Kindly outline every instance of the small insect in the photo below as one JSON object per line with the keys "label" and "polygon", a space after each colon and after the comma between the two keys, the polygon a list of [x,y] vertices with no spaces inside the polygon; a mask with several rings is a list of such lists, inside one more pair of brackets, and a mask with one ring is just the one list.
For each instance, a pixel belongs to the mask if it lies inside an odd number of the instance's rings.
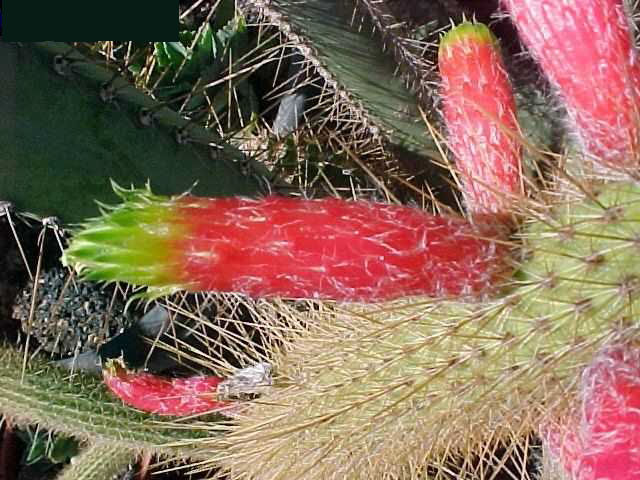
{"label": "small insect", "polygon": [[271,373],[273,367],[268,363],[264,362],[260,362],[249,367],[241,369],[232,376],[220,383],[217,387],[217,393],[220,400],[246,400],[262,393],[273,384]]}

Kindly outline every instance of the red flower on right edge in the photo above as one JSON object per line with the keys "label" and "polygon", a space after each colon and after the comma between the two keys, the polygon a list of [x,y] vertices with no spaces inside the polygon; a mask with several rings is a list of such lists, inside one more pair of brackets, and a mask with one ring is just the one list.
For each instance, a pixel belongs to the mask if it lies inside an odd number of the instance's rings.
{"label": "red flower on right edge", "polygon": [[554,424],[545,425],[542,430],[543,439],[553,459],[561,465],[570,480],[630,480],[640,478],[640,351],[637,346],[618,345],[607,347],[598,354],[583,373],[580,394],[580,410],[574,412],[562,425]]}
{"label": "red flower on right edge", "polygon": [[636,173],[639,164],[640,130],[640,113],[638,109],[640,94],[640,59],[634,46],[629,17],[623,0],[502,0],[523,41],[559,95],[567,111],[572,131],[579,139],[585,153],[615,171],[622,169]]}

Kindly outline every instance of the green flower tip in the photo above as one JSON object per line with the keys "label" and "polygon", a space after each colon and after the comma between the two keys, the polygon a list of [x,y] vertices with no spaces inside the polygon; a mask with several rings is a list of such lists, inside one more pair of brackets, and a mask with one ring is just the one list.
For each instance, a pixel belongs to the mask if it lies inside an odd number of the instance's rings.
{"label": "green flower tip", "polygon": [[142,189],[121,187],[112,181],[112,188],[122,202],[115,205],[101,205],[101,215],[87,220],[74,232],[72,238],[61,259],[63,265],[74,268],[82,279],[96,281],[113,281],[120,280],[137,285],[166,285],[168,270],[167,262],[171,252],[170,248],[172,239],[180,236],[182,227],[175,222],[175,203],[168,197],[154,195],[148,185]]}
{"label": "green flower tip", "polygon": [[483,43],[498,46],[498,40],[488,27],[485,24],[466,21],[456,26],[446,33],[442,35],[439,47],[439,57],[443,55],[449,48],[461,42],[474,43]]}

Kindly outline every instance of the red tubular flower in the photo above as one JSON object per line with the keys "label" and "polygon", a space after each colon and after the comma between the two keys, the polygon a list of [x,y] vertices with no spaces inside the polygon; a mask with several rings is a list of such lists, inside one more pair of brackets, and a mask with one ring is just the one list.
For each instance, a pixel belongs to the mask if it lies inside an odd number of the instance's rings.
{"label": "red tubular flower", "polygon": [[639,107],[640,93],[640,75],[638,53],[633,44],[627,14],[622,0],[503,0],[523,40],[551,82],[557,89],[567,109],[570,119],[586,153],[590,154],[607,166],[635,170],[638,165],[638,149],[640,137]]}
{"label": "red tubular flower", "polygon": [[273,196],[260,199],[237,198],[201,198],[186,196],[170,199],[139,190],[120,191],[126,202],[99,218],[91,220],[75,236],[65,254],[65,261],[74,265],[92,280],[116,280],[168,290],[240,292],[254,297],[316,298],[355,301],[378,301],[409,295],[455,295],[476,293],[494,285],[505,271],[506,246],[490,239],[494,226],[481,230],[462,219],[434,216],[413,208],[364,202],[350,202],[337,199],[306,200]]}
{"label": "red tubular flower", "polygon": [[197,376],[186,378],[166,378],[144,372],[138,373],[128,371],[117,362],[111,362],[103,372],[103,379],[107,387],[127,405],[146,412],[163,415],[186,416],[223,409],[229,405],[227,402],[216,401],[216,388],[223,378],[212,376]]}
{"label": "red tubular flower", "polygon": [[510,213],[514,200],[522,195],[521,144],[517,137],[519,131],[516,116],[516,106],[511,86],[503,64],[497,40],[484,24],[463,23],[449,31],[441,40],[439,51],[439,67],[442,81],[441,94],[443,102],[443,113],[448,132],[448,143],[455,156],[455,162],[461,177],[463,194],[469,211],[474,214]]}
{"label": "red tubular flower", "polygon": [[545,426],[543,436],[553,458],[559,462],[571,480],[634,480],[640,478],[640,350],[626,345],[609,347],[599,354],[584,372],[581,384],[581,409],[562,426]]}

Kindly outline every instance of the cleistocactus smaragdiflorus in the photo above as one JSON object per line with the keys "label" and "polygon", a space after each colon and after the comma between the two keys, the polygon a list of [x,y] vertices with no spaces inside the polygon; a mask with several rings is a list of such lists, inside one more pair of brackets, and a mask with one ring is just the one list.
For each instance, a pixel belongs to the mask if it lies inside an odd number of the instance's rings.
{"label": "cleistocactus smaragdiflorus", "polygon": [[[186,224],[182,204],[191,204],[214,218],[246,202],[222,201],[158,198],[147,192],[127,191],[125,204],[90,222],[86,231],[78,234],[67,253],[67,260],[99,279],[132,281],[162,287],[240,291],[254,295],[283,295],[367,301],[397,299],[383,304],[342,304],[300,312],[308,328],[290,335],[283,347],[270,352],[279,371],[272,389],[241,409],[221,435],[193,445],[206,446],[210,463],[239,478],[396,478],[454,472],[462,478],[481,475],[495,460],[492,446],[517,446],[540,425],[575,403],[575,380],[599,350],[614,341],[637,338],[637,312],[640,307],[640,266],[636,262],[640,230],[640,188],[636,183],[636,57],[621,2],[611,0],[571,2],[505,0],[526,43],[557,90],[586,155],[607,170],[598,180],[560,173],[562,190],[530,192],[533,202],[507,200],[521,194],[522,178],[511,180],[518,157],[517,132],[509,100],[493,111],[470,86],[452,90],[453,83],[444,86],[444,115],[450,135],[462,135],[451,119],[494,121],[483,125],[480,140],[496,139],[482,146],[483,174],[473,174],[472,157],[456,146],[460,138],[449,139],[470,213],[501,213],[505,207],[525,220],[510,242],[501,231],[461,220],[442,220],[410,209],[333,201],[246,200],[249,215],[237,224],[255,236],[251,239],[236,235],[232,244],[244,246],[239,252],[253,252],[251,243],[263,242],[269,225],[285,235],[305,217],[304,240],[272,253],[254,287],[208,283],[185,268],[177,281],[173,275],[188,263],[183,256],[158,257],[158,250],[143,248],[161,239],[163,251],[182,252],[207,260],[221,258],[211,245],[220,239],[203,233],[208,221],[196,215]],[[396,269],[383,269],[381,277],[363,274],[376,273],[365,239],[390,237],[382,256],[389,258],[406,243],[397,243],[390,226],[372,212],[377,208],[411,219],[419,215],[428,252],[432,225],[448,225],[436,239],[447,255],[422,260],[433,268],[423,290],[401,288],[403,275],[365,295],[343,294],[325,269],[310,289],[299,286],[276,289],[282,255],[286,254],[285,270],[296,264],[295,253],[313,250],[322,261],[345,245],[355,275],[344,278],[357,282],[392,278]],[[468,52],[496,60],[494,39],[482,27],[466,24],[446,36],[441,59],[446,77],[452,47],[472,42]],[[368,212],[368,231],[364,219],[354,228],[326,234],[350,207]],[[630,392],[628,386],[615,382],[591,393],[606,405]],[[482,258],[481,288],[469,288],[468,266],[476,264]],[[594,409],[591,413],[606,422],[617,422],[625,412]],[[564,465],[585,453],[570,447],[558,450]],[[593,21],[601,35],[587,35],[580,11]],[[484,302],[450,297],[466,292],[485,294]],[[465,278],[464,287],[439,288],[451,278]],[[483,65],[476,57],[464,55],[455,61]],[[616,97],[606,106],[602,97],[610,86]],[[307,275],[325,263],[302,264]],[[327,203],[338,206],[335,216],[320,208]],[[463,225],[465,234],[460,238],[452,225]],[[211,424],[201,426],[218,434],[221,427]],[[467,248],[472,244],[480,247],[469,257]],[[488,260],[497,264],[488,277]],[[396,299],[407,294],[433,296]],[[272,204],[275,214],[259,209]],[[565,78],[562,68],[572,72],[572,79]],[[629,455],[627,447],[612,455]],[[239,268],[223,274],[245,274]],[[409,224],[415,232],[421,225]]]}
{"label": "cleistocactus smaragdiflorus", "polygon": [[[439,300],[401,301],[381,306],[344,306],[331,317],[309,314],[310,331],[275,355],[283,388],[272,392],[239,418],[237,428],[212,446],[212,463],[218,461],[232,476],[256,478],[394,478],[431,472],[442,476],[456,472],[461,478],[481,478],[488,464],[500,464],[486,442],[512,446],[573,401],[574,381],[600,347],[620,338],[637,337],[637,314],[640,296],[640,267],[636,262],[640,219],[640,188],[635,183],[635,122],[631,116],[639,104],[627,89],[606,108],[600,102],[609,85],[634,85],[638,79],[634,71],[620,77],[597,57],[599,36],[583,36],[558,40],[552,47],[565,46],[554,62],[569,56],[571,40],[591,56],[580,58],[585,72],[600,68],[607,75],[573,76],[572,82],[590,85],[574,100],[557,85],[570,115],[569,122],[581,137],[585,153],[608,170],[604,180],[613,175],[621,181],[604,184],[585,178],[570,178],[561,191],[536,193],[539,207],[512,207],[529,218],[517,237],[524,253],[515,277],[494,300],[481,304]],[[593,8],[606,33],[625,28],[626,16],[604,17],[612,2],[542,2],[536,4],[562,8],[565,13],[577,12],[579,6]],[[632,423],[627,436],[609,451],[610,459],[629,460],[638,447]],[[606,404],[612,398],[633,405],[630,388],[615,383],[594,394]],[[591,412],[605,422],[619,422],[633,411],[614,410],[604,414],[596,408]],[[608,462],[604,454],[593,460],[591,473]],[[623,58],[634,62],[637,54],[628,42]],[[627,463],[618,474],[623,480],[634,463]],[[569,14],[553,18],[573,25]],[[542,60],[541,65],[553,82],[555,77]],[[620,119],[611,132],[612,116]],[[585,451],[573,452],[566,457],[585,455]]]}
{"label": "cleistocactus smaragdiflorus", "polygon": [[[619,335],[631,335],[636,329],[633,314],[640,306],[640,266],[636,263],[637,231],[640,226],[640,188],[629,184],[609,186],[592,198],[584,196],[561,202],[552,210],[527,223],[520,236],[529,257],[522,262],[513,284],[503,287],[508,293],[482,303],[435,300],[406,300],[378,306],[343,306],[332,316],[308,313],[309,331],[275,356],[281,389],[275,389],[238,419],[238,428],[212,445],[212,461],[220,461],[232,474],[254,478],[278,478],[288,474],[298,478],[373,478],[384,473],[397,478],[429,459],[427,464],[441,468],[473,468],[462,460],[486,453],[487,440],[512,444],[538,428],[539,421],[568,399],[572,380],[600,346]],[[488,452],[485,463],[493,461]]]}

